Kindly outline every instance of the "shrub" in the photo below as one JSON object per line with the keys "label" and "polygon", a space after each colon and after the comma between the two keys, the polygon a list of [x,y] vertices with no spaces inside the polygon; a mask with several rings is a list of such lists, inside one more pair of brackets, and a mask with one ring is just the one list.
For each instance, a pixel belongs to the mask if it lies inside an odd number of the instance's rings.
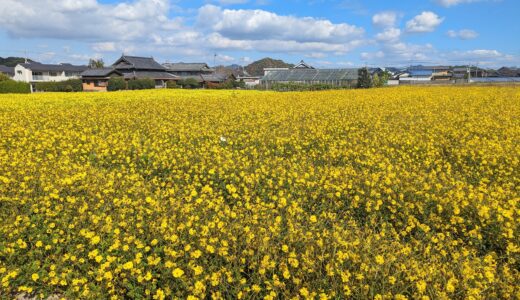
{"label": "shrub", "polygon": [[47,92],[78,92],[83,90],[82,87],[82,83],[80,79],[69,79],[71,80],[56,82],[39,82],[35,84],[35,87],[36,91]]}
{"label": "shrub", "polygon": [[200,83],[194,78],[185,78],[187,79],[182,79],[177,82],[177,84],[183,88],[191,89],[198,88],[200,87]]}
{"label": "shrub", "polygon": [[210,82],[206,83],[206,88],[209,89],[228,89],[245,88],[245,82],[240,82],[232,80],[229,80],[222,83],[214,83]]}
{"label": "shrub", "polygon": [[178,88],[177,83],[176,81],[167,81],[166,86],[167,88],[172,89]]}
{"label": "shrub", "polygon": [[3,81],[0,81],[0,93],[4,94],[7,93],[18,93],[23,94],[30,93],[31,91],[30,84],[28,83],[23,82],[19,82],[12,80],[7,80]]}
{"label": "shrub", "polygon": [[352,87],[350,84],[338,85],[322,84],[324,83],[314,84],[310,84],[290,82],[288,83],[275,83],[268,86],[262,85],[256,87],[259,89],[265,89],[277,91],[318,91],[325,90],[344,89]]}
{"label": "shrub", "polygon": [[7,75],[3,73],[0,73],[0,82],[7,81],[7,80],[11,80],[11,78]]}
{"label": "shrub", "polygon": [[109,78],[107,89],[109,91],[113,91],[126,90],[127,86],[126,83],[124,79],[119,77]]}
{"label": "shrub", "polygon": [[150,89],[154,89],[155,87],[155,82],[153,79],[145,78],[143,79],[133,79],[128,81],[128,89],[131,90],[137,90]]}

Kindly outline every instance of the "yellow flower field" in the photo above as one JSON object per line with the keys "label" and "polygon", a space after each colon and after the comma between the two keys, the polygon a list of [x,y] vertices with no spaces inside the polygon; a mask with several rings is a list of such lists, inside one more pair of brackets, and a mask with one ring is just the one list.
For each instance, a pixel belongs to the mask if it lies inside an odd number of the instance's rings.
{"label": "yellow flower field", "polygon": [[520,299],[520,89],[515,87],[450,87],[406,88],[296,93],[241,91],[193,91],[171,90],[108,93],[0,95],[0,299],[9,299],[24,293],[44,297],[56,294],[68,299],[208,299],[375,299]]}

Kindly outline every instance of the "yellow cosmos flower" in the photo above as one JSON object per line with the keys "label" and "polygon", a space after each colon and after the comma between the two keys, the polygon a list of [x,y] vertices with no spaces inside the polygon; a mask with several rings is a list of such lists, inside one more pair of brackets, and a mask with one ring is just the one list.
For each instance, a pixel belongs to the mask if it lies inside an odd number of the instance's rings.
{"label": "yellow cosmos flower", "polygon": [[178,268],[177,268],[172,271],[172,274],[174,278],[179,278],[183,276],[184,275],[184,271],[182,269]]}
{"label": "yellow cosmos flower", "polygon": [[132,261],[130,261],[124,264],[123,265],[123,269],[128,270],[134,269],[133,268],[134,266]]}

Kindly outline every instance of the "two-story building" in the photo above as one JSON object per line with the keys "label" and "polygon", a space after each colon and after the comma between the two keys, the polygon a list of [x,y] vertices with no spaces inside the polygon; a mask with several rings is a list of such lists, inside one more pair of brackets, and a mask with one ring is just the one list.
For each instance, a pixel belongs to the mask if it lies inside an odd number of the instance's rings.
{"label": "two-story building", "polygon": [[155,81],[156,88],[165,88],[168,81],[175,81],[179,79],[179,77],[169,73],[166,68],[150,57],[141,57],[122,55],[110,68],[94,69],[88,69],[81,74],[83,85],[83,90],[88,91],[106,91],[108,86],[109,79],[113,77],[123,77],[126,81],[134,79],[151,79]]}
{"label": "two-story building", "polygon": [[79,79],[81,73],[87,69],[87,66],[80,66],[68,64],[44,64],[36,62],[27,62],[29,63],[18,64],[14,69],[14,75],[13,79],[17,81],[29,82],[34,90],[34,84],[38,82],[50,82],[65,81],[71,79]]}

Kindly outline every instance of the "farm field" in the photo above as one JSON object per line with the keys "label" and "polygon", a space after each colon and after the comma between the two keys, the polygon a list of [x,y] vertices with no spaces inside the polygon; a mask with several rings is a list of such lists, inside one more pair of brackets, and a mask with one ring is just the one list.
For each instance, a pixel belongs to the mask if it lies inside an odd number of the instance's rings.
{"label": "farm field", "polygon": [[163,90],[105,93],[0,95],[0,299],[7,299],[23,293],[39,296],[59,295],[69,299],[210,299],[467,299],[520,298],[520,89],[516,87],[404,87],[387,89],[291,93],[244,91],[199,91]]}

